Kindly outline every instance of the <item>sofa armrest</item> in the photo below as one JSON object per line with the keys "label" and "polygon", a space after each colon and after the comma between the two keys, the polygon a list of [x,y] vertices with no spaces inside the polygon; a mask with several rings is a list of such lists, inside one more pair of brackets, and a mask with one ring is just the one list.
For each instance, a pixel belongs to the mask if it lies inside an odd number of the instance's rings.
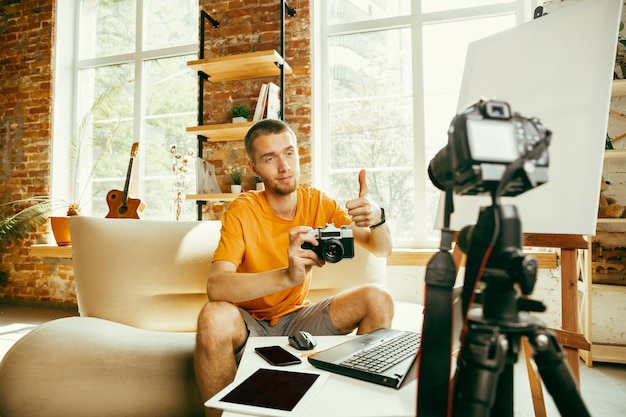
{"label": "sofa armrest", "polygon": [[74,272],[78,305],[81,316],[97,317],[145,329],[168,331],[195,331],[199,312],[207,301],[206,286],[214,251],[219,240],[221,221],[189,222],[157,221],[125,219],[112,219],[78,216],[70,219]]}
{"label": "sofa armrest", "polygon": [[80,417],[95,415],[100,417],[137,416],[204,416],[203,405],[196,385],[193,368],[195,333],[158,332],[139,329],[97,318],[72,317],[55,320],[41,325],[16,342],[5,356],[0,366],[0,414],[4,417],[38,417],[51,416]]}

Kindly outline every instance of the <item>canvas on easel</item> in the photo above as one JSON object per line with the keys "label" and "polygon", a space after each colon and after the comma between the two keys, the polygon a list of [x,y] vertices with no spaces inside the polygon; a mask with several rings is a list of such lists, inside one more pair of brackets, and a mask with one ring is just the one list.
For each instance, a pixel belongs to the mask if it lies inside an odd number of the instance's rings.
{"label": "canvas on easel", "polygon": [[[622,2],[618,0],[585,0],[506,31],[471,43],[468,49],[457,111],[461,110],[484,97],[508,102],[512,110],[526,117],[537,117],[551,133],[549,182],[514,198],[503,198],[503,203],[517,205],[525,233],[537,233],[595,235],[600,183],[609,110],[612,81]],[[489,205],[489,197],[455,196],[451,225],[455,231],[477,220],[479,207]],[[440,202],[436,227],[442,227],[443,206]]]}

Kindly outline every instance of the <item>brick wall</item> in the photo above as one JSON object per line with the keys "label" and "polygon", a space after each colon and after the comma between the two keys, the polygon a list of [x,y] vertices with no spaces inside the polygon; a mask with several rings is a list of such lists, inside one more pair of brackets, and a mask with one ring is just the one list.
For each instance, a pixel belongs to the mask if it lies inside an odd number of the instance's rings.
{"label": "brick wall", "polygon": [[[4,202],[35,195],[50,195],[50,183],[54,24],[55,0],[0,0],[0,133],[0,201]],[[33,244],[47,242],[46,228],[42,227],[38,233],[33,233],[28,239],[10,246],[1,254],[0,270],[8,273],[8,278],[0,284],[0,302],[26,302],[76,304],[71,260],[31,257],[28,248]],[[199,5],[213,17],[221,22],[219,30],[207,25],[206,57],[270,49],[279,50],[279,0],[199,0]],[[292,1],[288,3],[297,10],[297,15],[286,19],[286,57],[295,73],[287,77],[285,119],[294,129],[299,139],[302,168],[302,182],[309,183],[311,176],[311,133],[310,20],[309,0]],[[206,122],[215,123],[228,122],[231,102],[246,101],[251,107],[255,105],[261,83],[277,79],[269,78],[229,83],[207,84],[205,100]],[[245,164],[246,158],[241,141],[205,145],[204,155],[222,171],[222,167]],[[214,217],[222,208],[207,207],[208,217]],[[246,184],[251,187],[252,179],[248,176]]]}
{"label": "brick wall", "polygon": [[[0,5],[0,67],[2,72],[0,78],[0,201],[5,202],[37,195],[50,195],[51,126],[54,26],[55,0],[1,0]],[[32,233],[28,239],[11,245],[2,252],[0,270],[5,278],[0,284],[0,302],[15,301],[29,301],[73,304],[75,299],[71,267],[65,260],[46,260],[28,255],[31,244],[47,242],[46,228],[42,227],[38,233]]]}

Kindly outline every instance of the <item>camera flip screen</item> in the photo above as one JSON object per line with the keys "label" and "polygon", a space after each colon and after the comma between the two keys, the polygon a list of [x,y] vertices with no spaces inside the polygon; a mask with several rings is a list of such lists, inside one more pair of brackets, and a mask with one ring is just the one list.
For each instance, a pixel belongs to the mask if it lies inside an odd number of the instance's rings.
{"label": "camera flip screen", "polygon": [[514,128],[512,124],[494,120],[467,120],[467,130],[469,146],[472,158],[476,161],[486,162],[509,163],[515,160],[519,155],[515,138]]}

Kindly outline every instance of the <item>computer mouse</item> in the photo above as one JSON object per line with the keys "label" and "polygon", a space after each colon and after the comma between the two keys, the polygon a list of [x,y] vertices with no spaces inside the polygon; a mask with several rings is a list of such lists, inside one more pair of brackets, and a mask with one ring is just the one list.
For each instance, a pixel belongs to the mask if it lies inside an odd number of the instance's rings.
{"label": "computer mouse", "polygon": [[305,331],[297,331],[287,337],[290,345],[295,348],[299,350],[309,350],[314,348],[317,344],[317,342],[311,334]]}

